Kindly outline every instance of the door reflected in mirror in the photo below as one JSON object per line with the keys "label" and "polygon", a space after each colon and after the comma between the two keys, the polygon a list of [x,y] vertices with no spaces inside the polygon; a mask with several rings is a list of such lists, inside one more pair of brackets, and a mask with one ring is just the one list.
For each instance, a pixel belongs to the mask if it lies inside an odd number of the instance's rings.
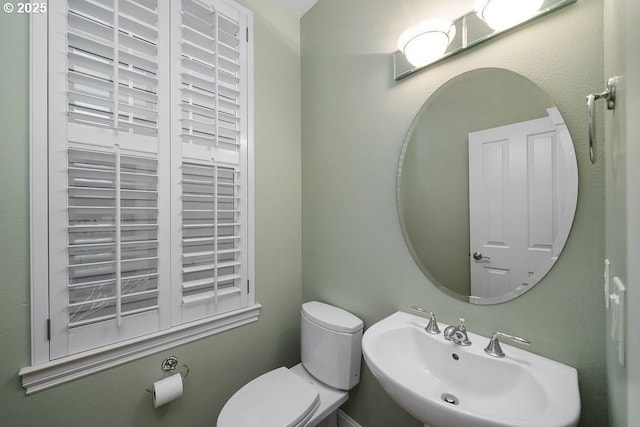
{"label": "door reflected in mirror", "polygon": [[500,303],[516,297],[532,287],[546,275],[558,258],[569,235],[577,202],[577,166],[571,138],[560,113],[548,96],[532,82],[519,74],[503,69],[488,68],[469,71],[448,81],[428,99],[416,116],[403,146],[398,173],[398,208],[403,234],[412,255],[429,280],[452,296],[476,304]]}

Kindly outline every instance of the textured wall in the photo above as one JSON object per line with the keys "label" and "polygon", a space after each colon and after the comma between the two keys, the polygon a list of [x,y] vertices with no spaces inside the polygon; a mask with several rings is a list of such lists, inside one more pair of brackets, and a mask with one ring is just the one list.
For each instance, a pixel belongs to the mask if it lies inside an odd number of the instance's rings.
{"label": "textured wall", "polygon": [[[532,351],[578,368],[583,411],[580,426],[606,426],[607,412],[604,360],[604,316],[601,283],[604,248],[604,207],[602,163],[592,167],[587,157],[584,95],[602,87],[603,63],[602,0],[583,0],[399,82],[393,81],[391,53],[402,30],[423,17],[420,12],[426,2],[415,0],[321,0],[301,21],[302,63],[303,255],[303,300],[318,299],[352,311],[370,325],[395,311],[416,304],[435,311],[444,322],[452,323],[465,316],[469,329],[487,336],[496,329],[530,338]],[[545,90],[562,112],[577,149],[580,188],[576,216],[565,250],[551,272],[537,286],[518,299],[496,306],[474,306],[452,299],[434,287],[418,269],[404,243],[397,217],[395,195],[397,164],[404,136],[420,106],[439,86],[457,74],[480,67],[501,67],[520,73]],[[363,377],[344,409],[364,427],[417,426],[421,425],[392,402],[364,367]]]}
{"label": "textured wall", "polygon": [[[251,378],[278,366],[295,364],[299,359],[299,310],[301,301],[300,114],[299,21],[295,16],[283,10],[275,0],[241,0],[242,4],[255,10],[256,194],[256,274],[257,300],[264,306],[258,322],[158,354],[26,397],[17,371],[30,363],[29,287],[28,134],[28,52],[29,44],[27,16],[0,14],[0,32],[2,65],[0,69],[0,198],[0,360],[0,426],[214,426],[219,411],[229,396]],[[171,353],[190,366],[192,372],[185,384],[184,397],[156,411],[145,389],[162,376],[159,363]]]}

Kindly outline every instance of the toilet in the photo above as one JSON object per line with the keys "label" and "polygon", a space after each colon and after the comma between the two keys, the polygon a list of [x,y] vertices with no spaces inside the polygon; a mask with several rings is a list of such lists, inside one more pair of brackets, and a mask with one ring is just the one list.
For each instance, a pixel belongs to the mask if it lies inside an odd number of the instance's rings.
{"label": "toilet", "polygon": [[337,410],[348,398],[348,391],[360,382],[361,342],[363,331],[363,322],[351,313],[330,305],[314,301],[302,304],[301,314],[301,363],[291,368],[281,367],[266,373],[254,379],[240,389],[226,402],[219,416],[215,427],[337,427]]}

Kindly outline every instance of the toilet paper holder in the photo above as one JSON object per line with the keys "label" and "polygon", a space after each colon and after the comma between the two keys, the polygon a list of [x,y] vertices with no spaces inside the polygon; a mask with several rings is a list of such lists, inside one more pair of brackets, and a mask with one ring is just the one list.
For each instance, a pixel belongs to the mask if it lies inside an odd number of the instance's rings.
{"label": "toilet paper holder", "polygon": [[[161,369],[166,372],[173,372],[178,369],[184,369],[184,372],[180,372],[183,381],[188,377],[190,370],[186,364],[178,365],[179,362],[176,356],[171,356],[165,359],[164,359],[161,365]],[[145,390],[150,393],[154,392],[149,388]]]}

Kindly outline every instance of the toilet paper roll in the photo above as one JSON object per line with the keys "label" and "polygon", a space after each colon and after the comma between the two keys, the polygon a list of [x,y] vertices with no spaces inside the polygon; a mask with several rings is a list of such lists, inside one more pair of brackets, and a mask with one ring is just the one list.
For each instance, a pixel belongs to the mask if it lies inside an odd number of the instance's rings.
{"label": "toilet paper roll", "polygon": [[158,381],[153,384],[153,399],[154,407],[157,408],[178,398],[183,395],[183,387],[182,376],[178,373]]}

